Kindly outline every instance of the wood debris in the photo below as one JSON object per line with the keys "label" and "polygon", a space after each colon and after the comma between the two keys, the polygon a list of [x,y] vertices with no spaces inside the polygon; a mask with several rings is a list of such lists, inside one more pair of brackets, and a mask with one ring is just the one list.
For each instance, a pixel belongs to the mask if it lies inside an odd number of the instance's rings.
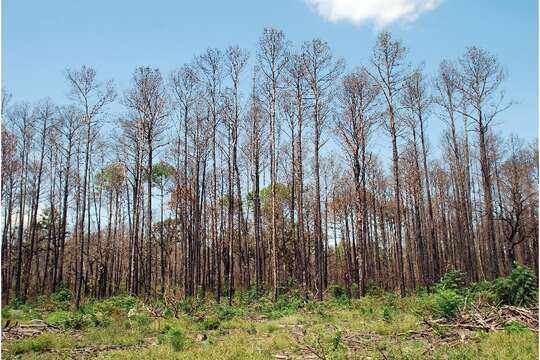
{"label": "wood debris", "polygon": [[13,323],[8,319],[2,328],[2,340],[14,340],[29,337],[41,335],[45,333],[50,333],[59,332],[61,329],[58,327],[47,323],[42,320],[32,320],[28,323],[22,324],[17,321]]}

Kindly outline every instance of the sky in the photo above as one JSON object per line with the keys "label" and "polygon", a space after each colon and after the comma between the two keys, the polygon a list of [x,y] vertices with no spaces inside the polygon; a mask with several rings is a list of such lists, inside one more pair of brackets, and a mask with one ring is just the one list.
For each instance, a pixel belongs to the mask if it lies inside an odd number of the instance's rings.
{"label": "sky", "polygon": [[[528,140],[534,139],[538,133],[538,2],[533,0],[292,0],[217,0],[179,1],[99,0],[87,1],[63,0],[3,0],[2,5],[2,84],[17,100],[34,101],[48,96],[58,104],[67,103],[68,89],[65,74],[66,68],[78,68],[84,64],[93,66],[101,80],[113,79],[120,95],[129,87],[134,68],[142,65],[158,68],[166,75],[210,47],[225,48],[230,45],[238,45],[250,51],[253,59],[259,37],[264,27],[280,28],[297,48],[302,41],[317,38],[327,41],[337,56],[344,58],[349,69],[367,63],[378,32],[384,28],[410,48],[408,59],[412,65],[424,64],[427,73],[433,73],[442,59],[457,59],[469,45],[479,46],[496,55],[508,75],[504,86],[508,99],[516,103],[499,116],[496,130],[504,134],[515,134]],[[432,121],[429,129],[431,137],[439,137],[442,127],[440,122]],[[244,81],[248,82],[249,76],[246,72]]]}

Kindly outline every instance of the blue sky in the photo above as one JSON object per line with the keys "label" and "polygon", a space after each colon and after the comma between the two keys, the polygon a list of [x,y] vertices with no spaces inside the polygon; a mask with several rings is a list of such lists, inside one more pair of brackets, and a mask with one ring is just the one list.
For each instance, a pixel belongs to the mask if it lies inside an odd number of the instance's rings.
{"label": "blue sky", "polygon": [[[317,37],[329,42],[336,55],[343,57],[349,67],[366,63],[378,31],[382,27],[401,39],[410,50],[409,59],[413,65],[425,62],[426,70],[432,73],[443,58],[455,59],[462,54],[466,46],[477,45],[495,54],[508,72],[508,79],[505,86],[509,98],[517,102],[499,118],[498,130],[506,134],[514,133],[527,139],[536,138],[538,130],[538,2],[531,0],[379,0],[377,6],[366,9],[375,0],[311,0],[311,5],[303,0],[262,0],[137,1],[14,0],[4,0],[2,11],[2,83],[19,100],[33,101],[48,96],[58,103],[66,103],[67,87],[64,75],[66,67],[76,68],[84,64],[95,66],[100,80],[113,78],[120,94],[128,87],[134,69],[141,65],[157,67],[165,74],[189,61],[208,47],[222,48],[237,44],[251,51],[252,57],[262,28],[272,26],[282,29],[294,44]],[[440,134],[439,121],[432,121],[430,132],[435,136]],[[383,21],[390,12],[399,14],[401,10],[405,13],[392,21]],[[400,8],[403,3],[419,7],[409,12]],[[313,5],[319,3],[319,13]]]}

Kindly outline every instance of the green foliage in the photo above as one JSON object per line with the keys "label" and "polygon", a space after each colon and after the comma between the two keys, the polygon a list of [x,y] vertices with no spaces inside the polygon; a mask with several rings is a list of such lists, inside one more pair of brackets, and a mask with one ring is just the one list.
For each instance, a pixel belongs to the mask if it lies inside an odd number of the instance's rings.
{"label": "green foliage", "polygon": [[354,297],[358,296],[359,290],[358,284],[354,283],[351,286],[351,292],[353,297]]}
{"label": "green foliage", "polygon": [[240,308],[232,306],[224,305],[225,306],[221,306],[217,307],[216,312],[219,319],[220,320],[230,320],[235,317],[240,316],[243,314],[243,310]]}
{"label": "green foliage", "polygon": [[299,309],[304,307],[304,301],[302,297],[296,292],[292,293],[286,294],[281,294],[275,302],[267,299],[263,302],[261,302],[261,311],[267,318],[272,319],[277,319],[295,313]]}
{"label": "green foliage", "polygon": [[9,305],[9,307],[15,309],[19,309],[25,302],[23,298],[19,296],[15,296],[10,300]]}
{"label": "green foliage", "polygon": [[54,311],[47,315],[46,320],[49,323],[55,325],[61,325],[68,319],[72,316],[72,313],[68,311],[64,311],[60,310],[61,311]]}
{"label": "green foliage", "polygon": [[102,168],[100,172],[97,173],[96,178],[97,185],[107,190],[119,189],[123,184],[125,180],[125,173],[124,166],[120,163],[113,163]]}
{"label": "green foliage", "polygon": [[200,326],[202,330],[216,330],[219,328],[221,324],[219,320],[215,318],[207,317],[208,318],[204,318],[201,323]]}
{"label": "green foliage", "polygon": [[[367,281],[365,288],[365,291],[366,295],[373,296],[381,296],[383,295],[385,291],[384,290],[380,285],[373,281]],[[357,284],[352,285],[356,285],[356,289],[357,288]]]}
{"label": "green foliage", "polygon": [[346,289],[338,285],[334,285],[330,286],[330,292],[332,293],[332,297],[339,300],[346,299],[348,296]]}
{"label": "green foliage", "polygon": [[150,324],[152,320],[151,319],[148,315],[144,314],[135,314],[131,319],[134,323],[141,327],[142,327],[146,326]]}
{"label": "green foliage", "polygon": [[467,296],[468,301],[470,302],[482,304],[495,305],[498,303],[494,288],[493,282],[487,281],[481,281],[474,283],[470,283],[467,288],[468,289]]}
{"label": "green foliage", "polygon": [[[164,186],[167,180],[173,175],[175,170],[173,166],[164,161],[160,161],[152,166],[152,183],[160,188]],[[149,177],[148,173],[145,169],[144,180],[147,181]]]}
{"label": "green foliage", "polygon": [[69,309],[73,300],[73,295],[71,291],[67,288],[66,287],[62,287],[58,289],[58,290],[51,294],[51,300],[55,305],[57,307],[61,309],[65,310]]}
{"label": "green foliage", "polygon": [[192,316],[197,313],[205,313],[206,311],[205,305],[200,299],[196,298],[188,298],[178,303],[178,309],[186,314],[190,316]]}
{"label": "green foliage", "polygon": [[494,284],[495,291],[499,301],[503,304],[522,306],[526,306],[534,303],[537,291],[536,283],[536,279],[533,272],[527,267],[514,262],[512,272],[506,277],[502,277],[497,279]]}
{"label": "green foliage", "polygon": [[132,327],[136,325],[140,327],[144,327],[148,326],[151,322],[152,321],[148,314],[140,309],[136,308],[138,307],[134,307],[129,310],[129,311],[127,315],[129,323],[130,323],[130,327]]}
{"label": "green foliage", "polygon": [[384,321],[389,322],[392,320],[392,314],[393,310],[389,307],[388,306],[384,306],[383,309],[383,315],[382,317]]}
{"label": "green foliage", "polygon": [[172,350],[175,352],[183,351],[185,349],[186,345],[186,338],[184,334],[181,330],[177,329],[173,329],[175,330],[170,330],[167,335],[167,337],[171,346]]}
{"label": "green foliage", "polygon": [[80,313],[76,313],[71,316],[67,318],[63,321],[63,324],[64,328],[68,329],[77,330],[81,330],[85,328],[91,324],[91,320],[87,315]]}
{"label": "green foliage", "polygon": [[505,330],[509,331],[510,332],[522,332],[527,330],[528,329],[528,325],[525,323],[521,321],[517,320],[512,320],[514,321],[511,321],[504,326]]}
{"label": "green foliage", "polygon": [[374,309],[370,306],[366,306],[368,307],[363,307],[359,309],[360,314],[370,319],[373,319],[376,315]]}
{"label": "green foliage", "polygon": [[332,351],[336,351],[342,346],[341,341],[342,335],[342,331],[339,329],[337,329],[335,333],[332,337],[330,343],[331,341],[331,349]]}
{"label": "green foliage", "polygon": [[[80,311],[48,310],[47,305],[53,302],[45,298],[45,306],[33,304],[20,305],[20,309],[3,308],[3,313],[20,312],[19,318],[24,322],[41,316],[47,323],[79,330],[76,337],[69,331],[16,340],[3,340],[3,356],[7,358],[58,358],[69,355],[70,349],[108,345],[129,346],[156,342],[161,346],[152,346],[115,352],[119,358],[163,359],[172,358],[201,359],[263,359],[299,347],[313,349],[322,359],[345,359],[351,357],[344,334],[358,330],[378,335],[374,346],[360,349],[352,356],[378,358],[384,354],[386,358],[407,359],[418,359],[430,351],[434,358],[463,359],[490,358],[513,359],[537,358],[537,334],[527,329],[525,322],[511,321],[504,326],[504,330],[478,334],[478,341],[449,346],[437,344],[432,346],[409,335],[421,329],[421,319],[429,315],[424,310],[432,312],[436,310],[438,315],[455,314],[465,297],[469,300],[494,294],[494,283],[482,282],[468,285],[466,296],[450,289],[438,289],[437,293],[412,294],[402,299],[394,293],[385,293],[380,296],[365,296],[359,299],[349,299],[347,307],[334,298],[324,301],[305,301],[303,294],[292,284],[283,288],[283,293],[276,302],[264,295],[236,293],[233,306],[216,304],[206,299],[195,299],[184,302],[185,309],[193,315],[163,320],[161,326],[150,317],[147,307],[140,304],[135,297],[119,297],[96,301],[86,301]],[[435,322],[431,325],[437,335],[442,336],[455,329]],[[190,339],[202,329],[209,330],[205,341]],[[304,335],[297,339],[290,334],[300,326]],[[162,307],[159,301],[146,306]],[[114,353],[103,353],[104,358]]]}
{"label": "green foliage", "polygon": [[344,358],[344,352],[347,348],[343,345],[342,338],[342,329],[338,329],[332,334],[326,334],[323,332],[316,332],[308,334],[302,339],[302,343],[309,348],[310,348],[313,353],[317,354],[317,358],[326,359],[340,359]]}
{"label": "green foliage", "polygon": [[96,303],[94,307],[96,311],[98,311],[107,314],[118,314],[127,312],[137,304],[137,299],[132,296],[115,296]]}
{"label": "green foliage", "polygon": [[54,342],[51,337],[47,336],[39,336],[18,340],[11,343],[9,347],[9,351],[15,355],[23,354],[29,352],[34,352],[38,353],[43,352],[50,349],[54,347]]}
{"label": "green foliage", "polygon": [[468,287],[470,293],[478,293],[486,291],[493,291],[494,289],[493,283],[485,280],[483,281],[472,283],[470,283]]}
{"label": "green foliage", "polygon": [[465,291],[466,285],[466,273],[460,269],[454,268],[448,271],[435,286],[435,290],[452,290],[456,292],[461,294]]}
{"label": "green foliage", "polygon": [[[281,213],[287,208],[290,197],[291,189],[289,185],[284,184],[280,183],[275,183],[276,195],[276,207],[277,211]],[[264,213],[269,213],[271,209],[272,203],[271,201],[272,197],[271,187],[270,185],[260,190],[261,207]]]}
{"label": "green foliage", "polygon": [[459,310],[464,304],[464,298],[460,294],[453,290],[449,289],[439,289],[435,297],[435,312],[437,316],[444,317],[448,319],[454,317]]}

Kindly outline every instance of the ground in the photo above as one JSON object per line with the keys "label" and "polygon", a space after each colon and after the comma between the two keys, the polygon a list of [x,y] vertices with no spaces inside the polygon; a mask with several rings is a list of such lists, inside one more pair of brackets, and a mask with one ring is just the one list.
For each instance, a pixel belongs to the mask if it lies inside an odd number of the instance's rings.
{"label": "ground", "polygon": [[[299,297],[285,297],[274,303],[266,298],[248,300],[236,297],[234,306],[218,305],[209,300],[205,302],[170,302],[147,305],[132,297],[121,297],[89,302],[78,312],[74,312],[69,302],[42,300],[35,305],[5,306],[2,310],[2,324],[3,330],[2,353],[4,359],[64,359],[94,357],[101,359],[376,359],[538,359],[538,333],[525,323],[519,320],[508,322],[501,326],[485,327],[437,319],[433,312],[434,296],[429,294],[413,295],[401,298],[389,292],[357,299],[331,298],[322,302],[305,302]],[[169,308],[178,308],[176,316]]]}

